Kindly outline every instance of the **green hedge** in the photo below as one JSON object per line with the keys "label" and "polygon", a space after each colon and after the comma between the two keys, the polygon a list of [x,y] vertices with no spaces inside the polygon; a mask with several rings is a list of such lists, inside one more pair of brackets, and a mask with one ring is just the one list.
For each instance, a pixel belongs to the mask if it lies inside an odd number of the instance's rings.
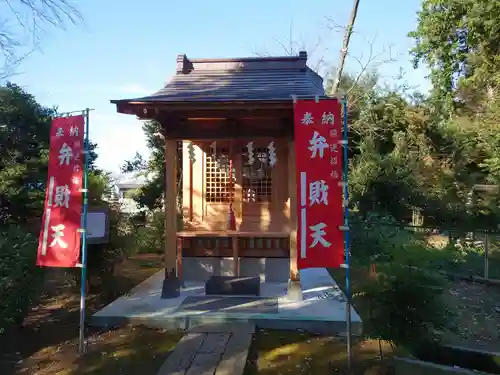
{"label": "green hedge", "polygon": [[43,270],[36,266],[37,238],[22,228],[16,226],[0,229],[0,333],[13,324],[21,324],[28,309],[33,301],[36,297],[43,278]]}
{"label": "green hedge", "polygon": [[127,258],[127,249],[134,238],[130,228],[130,221],[127,216],[120,212],[119,206],[112,204],[107,204],[109,211],[109,242],[101,244],[89,244],[87,254],[88,277],[91,284],[96,280],[100,280],[100,283],[107,283],[110,288],[113,289],[114,268]]}
{"label": "green hedge", "polygon": [[[129,249],[131,253],[135,254],[154,253],[160,254],[164,253],[165,245],[165,214],[163,210],[154,210],[140,219],[136,216],[133,232],[134,241],[130,243]],[[177,226],[178,230],[181,230],[183,226],[183,220],[182,215],[178,214],[177,217]]]}
{"label": "green hedge", "polygon": [[[447,287],[448,280],[438,272],[440,263],[453,264],[455,254],[451,251],[429,248],[422,239],[420,234],[406,231],[390,226],[373,227],[362,223],[353,223],[351,227],[351,290],[354,304],[363,319],[365,334],[370,337],[388,341],[399,347],[407,348],[424,343],[439,341],[443,333],[453,327],[453,316],[443,297],[443,292]],[[345,271],[341,269],[331,269],[330,272],[339,285],[345,290]],[[376,274],[370,274],[370,264],[376,264]]]}

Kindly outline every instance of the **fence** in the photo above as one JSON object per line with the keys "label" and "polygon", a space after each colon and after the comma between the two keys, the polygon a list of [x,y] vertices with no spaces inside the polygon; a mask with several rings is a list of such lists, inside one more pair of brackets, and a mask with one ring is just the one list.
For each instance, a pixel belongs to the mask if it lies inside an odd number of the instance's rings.
{"label": "fence", "polygon": [[353,267],[361,267],[367,269],[372,264],[385,263],[398,264],[404,267],[423,267],[429,271],[444,272],[469,277],[481,277],[485,279],[500,279],[500,232],[496,232],[480,230],[465,233],[456,229],[447,229],[408,225],[395,223],[360,221],[353,221],[352,226],[352,243],[351,250]]}
{"label": "fence", "polygon": [[[351,241],[350,290],[353,304],[363,320],[364,335],[391,341],[397,345],[414,345],[417,339],[432,338],[438,333],[447,339],[457,340],[462,343],[468,340],[483,339],[484,331],[476,327],[485,327],[489,312],[479,315],[475,312],[469,315],[463,311],[484,311],[484,300],[491,298],[494,302],[497,291],[489,288],[466,286],[462,283],[448,283],[446,279],[471,278],[475,281],[479,278],[487,278],[489,283],[499,284],[500,280],[500,233],[477,230],[468,234],[456,229],[447,230],[389,222],[359,221],[352,220],[351,225]],[[329,270],[340,288],[345,291],[345,271],[341,268]]]}

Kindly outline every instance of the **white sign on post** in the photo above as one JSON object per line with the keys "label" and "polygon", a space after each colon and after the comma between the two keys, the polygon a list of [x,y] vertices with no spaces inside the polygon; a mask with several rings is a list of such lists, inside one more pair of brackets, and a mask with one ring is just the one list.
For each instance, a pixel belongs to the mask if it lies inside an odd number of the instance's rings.
{"label": "white sign on post", "polygon": [[109,240],[109,219],[108,210],[105,208],[89,208],[89,212],[87,214],[87,235],[88,243],[91,244],[107,243]]}
{"label": "white sign on post", "polygon": [[106,213],[102,212],[89,212],[87,215],[87,238],[101,238],[106,237],[106,219],[107,221]]}

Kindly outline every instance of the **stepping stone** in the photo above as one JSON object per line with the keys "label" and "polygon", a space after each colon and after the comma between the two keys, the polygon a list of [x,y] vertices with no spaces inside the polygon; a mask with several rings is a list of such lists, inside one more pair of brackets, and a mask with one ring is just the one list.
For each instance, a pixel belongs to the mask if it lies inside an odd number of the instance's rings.
{"label": "stepping stone", "polygon": [[[245,367],[252,338],[255,329],[255,325],[246,323],[238,324],[225,324],[219,323],[194,327],[182,338],[156,375],[242,375]],[[202,333],[207,330],[210,333]]]}
{"label": "stepping stone", "polygon": [[228,323],[210,323],[198,325],[193,327],[188,330],[189,333],[231,333],[235,332],[253,334],[255,331],[255,324],[249,323],[245,321],[240,322]]}
{"label": "stepping stone", "polygon": [[244,333],[234,333],[231,337],[228,343],[227,348],[216,370],[215,375],[242,375],[244,371],[252,339],[252,334]]}
{"label": "stepping stone", "polygon": [[182,338],[168,357],[156,375],[184,375],[191,365],[206,335],[201,333],[189,333]]}
{"label": "stepping stone", "polygon": [[231,335],[230,333],[208,333],[205,338],[201,346],[198,351],[198,353],[210,354],[217,355],[220,361],[220,356],[225,352],[226,346]]}

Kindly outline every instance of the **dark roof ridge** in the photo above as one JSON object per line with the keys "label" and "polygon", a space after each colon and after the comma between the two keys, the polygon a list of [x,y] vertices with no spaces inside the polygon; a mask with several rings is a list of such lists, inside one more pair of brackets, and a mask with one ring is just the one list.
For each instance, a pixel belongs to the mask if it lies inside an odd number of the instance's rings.
{"label": "dark roof ridge", "polygon": [[307,63],[307,52],[302,51],[296,56],[247,57],[237,58],[212,58],[190,59],[184,54],[177,55],[176,74],[188,74],[194,71],[200,71],[207,72],[212,71],[265,70],[305,70]]}
{"label": "dark roof ridge", "polygon": [[[233,58],[199,58],[191,59],[186,57],[188,60],[194,63],[215,62],[243,62],[266,61],[266,62],[273,61],[294,61],[300,59],[307,59],[307,54],[303,55],[289,56],[264,56]],[[184,55],[178,55],[181,56],[186,56]]]}
{"label": "dark roof ridge", "polygon": [[[215,69],[194,69],[188,73],[191,74],[196,74],[203,75],[215,73],[221,73],[221,74],[234,72],[240,71],[244,72],[248,74],[252,74],[253,73],[258,74],[264,71],[274,70],[278,71],[282,71],[285,73],[288,71],[306,71],[307,67],[300,67],[294,66],[296,67],[286,67],[284,68],[278,67],[274,69],[265,68],[239,68],[235,67],[235,68],[230,67],[224,68],[223,67]],[[179,72],[176,74],[184,74]]]}

